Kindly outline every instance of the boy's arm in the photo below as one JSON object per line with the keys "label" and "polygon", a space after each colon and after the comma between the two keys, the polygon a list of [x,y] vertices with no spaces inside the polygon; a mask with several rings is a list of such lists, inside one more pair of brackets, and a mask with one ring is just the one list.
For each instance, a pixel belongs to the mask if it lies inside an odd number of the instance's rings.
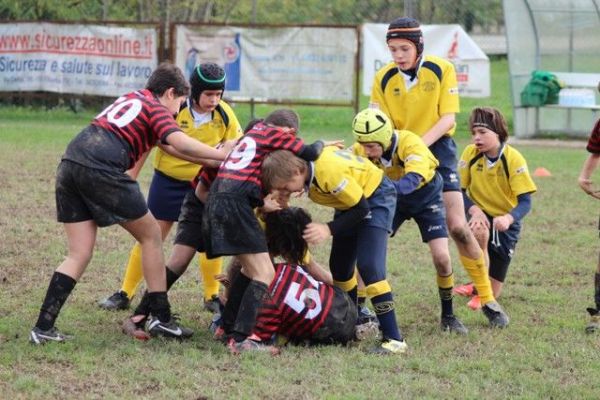
{"label": "boy's arm", "polygon": [[320,155],[324,147],[324,143],[322,140],[318,140],[313,143],[309,145],[303,145],[299,152],[297,154],[298,156],[306,161],[315,161]]}
{"label": "boy's arm", "polygon": [[578,180],[579,185],[583,191],[592,196],[596,198],[600,199],[600,190],[596,189],[593,184],[591,177],[593,173],[600,163],[600,153],[591,153],[588,157],[584,163],[580,174]]}

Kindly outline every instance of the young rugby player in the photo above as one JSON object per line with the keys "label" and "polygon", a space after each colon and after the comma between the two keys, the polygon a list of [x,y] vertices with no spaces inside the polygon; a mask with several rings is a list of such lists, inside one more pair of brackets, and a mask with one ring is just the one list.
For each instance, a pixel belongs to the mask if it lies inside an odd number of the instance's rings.
{"label": "young rugby player", "polygon": [[[460,177],[466,211],[470,228],[484,252],[494,297],[500,296],[509,265],[513,257],[522,225],[522,219],[531,210],[531,196],[537,189],[529,173],[525,159],[519,152],[507,143],[508,131],[505,119],[497,109],[485,107],[477,107],[471,112],[469,123],[473,143],[467,146],[463,152],[459,164]],[[466,293],[471,285],[457,288],[458,293]],[[471,302],[471,307],[475,308],[478,302],[478,295]]]}
{"label": "young rugby player", "polygon": [[[345,344],[354,339],[357,320],[357,311],[356,306],[347,293],[332,284],[320,281],[313,273],[318,272],[328,274],[320,267],[322,271],[308,270],[304,263],[308,250],[308,245],[302,236],[305,228],[311,221],[311,216],[304,210],[296,206],[265,214],[265,232],[270,254],[274,257],[281,257],[284,262],[275,263],[275,277],[269,287],[270,296],[263,304],[257,318],[257,324],[250,338],[238,351],[265,350],[277,355],[279,349],[271,344],[279,346],[288,342],[306,344]],[[237,273],[238,269],[233,266],[228,273],[232,277]]]}
{"label": "young rugby player", "polygon": [[223,325],[226,331],[232,335],[229,345],[232,352],[236,352],[251,333],[256,323],[257,313],[274,275],[273,265],[269,256],[264,234],[254,213],[254,208],[262,205],[264,193],[261,182],[261,168],[263,160],[269,152],[279,149],[288,149],[306,160],[315,160],[319,155],[323,147],[323,141],[318,141],[308,147],[295,134],[298,129],[298,115],[290,110],[278,110],[273,112],[262,122],[255,125],[239,140],[235,148],[221,165],[216,178],[211,186],[203,217],[202,232],[208,258],[226,255],[236,255],[243,266],[242,271],[231,285],[230,295],[223,313]]}
{"label": "young rugby player", "polygon": [[446,211],[447,228],[458,249],[461,261],[479,293],[484,312],[492,325],[501,327],[508,326],[508,317],[493,296],[483,253],[467,224],[457,170],[456,144],[452,138],[456,127],[455,115],[459,110],[458,86],[454,67],[450,62],[435,56],[423,56],[423,35],[418,21],[412,18],[402,17],[392,21],[387,30],[386,39],[393,61],[380,69],[375,75],[371,96],[371,104],[380,109],[390,118],[395,129],[400,130],[408,130],[420,136],[440,163],[437,169],[443,180],[443,199]]}
{"label": "young rugby player", "polygon": [[[591,179],[592,174],[600,164],[600,120],[598,120],[595,125],[588,140],[587,151],[590,153],[583,166],[578,180],[581,188],[588,194],[596,199],[600,199],[600,189],[594,186]],[[591,333],[600,331],[600,257],[599,257],[597,269],[595,274],[594,285],[594,292],[595,308],[587,308],[591,318],[586,328],[586,332]],[[600,221],[599,228],[600,230]]]}
{"label": "young rugby player", "polygon": [[396,191],[391,181],[372,163],[347,151],[330,146],[325,148],[317,160],[309,163],[294,156],[288,150],[270,153],[263,163],[263,180],[273,189],[290,193],[307,191],[310,199],[316,203],[335,208],[334,220],[326,224],[312,222],[306,226],[303,237],[310,244],[317,244],[333,237],[329,262],[335,285],[346,291],[355,303],[357,295],[356,265],[365,283],[384,338],[374,352],[385,354],[399,354],[406,351],[407,346],[397,325],[391,288],[386,278],[386,257],[388,236],[391,230],[396,201]]}
{"label": "young rugby player", "polygon": [[[226,78],[224,69],[213,63],[203,63],[195,67],[189,80],[191,87],[191,95],[176,117],[177,122],[183,132],[195,139],[214,147],[223,141],[237,139],[242,135],[240,125],[232,109],[222,99]],[[178,154],[174,156],[160,149],[156,150],[153,164],[154,172],[148,195],[148,207],[160,225],[163,241],[178,218],[184,197],[193,191],[190,181],[198,174],[200,167],[197,160]],[[130,254],[121,289],[99,303],[100,307],[110,310],[127,309],[142,279],[141,250],[138,242],[134,247]],[[204,306],[212,311],[218,311],[216,296],[219,290],[219,284],[213,276],[220,274],[222,266],[222,258],[207,259],[202,252],[199,258],[199,266],[204,285]]]}
{"label": "young rugby player", "polygon": [[64,225],[68,243],[68,255],[53,274],[36,323],[29,336],[31,343],[40,344],[50,341],[62,342],[66,338],[54,326],[61,309],[92,257],[98,227],[120,224],[139,242],[142,250],[142,263],[149,294],[149,307],[151,315],[148,328],[153,334],[169,336],[181,336],[183,330],[171,316],[167,294],[160,227],[150,212],[138,184],[126,173],[142,155],[158,143],[171,146],[186,156],[219,160],[224,159],[228,149],[218,150],[192,139],[181,131],[173,117],[179,110],[189,91],[189,86],[181,71],[175,65],[163,63],[151,74],[145,89],[123,95],[98,115],[89,126],[79,133],[69,144],[57,169],[56,188],[57,218]]}
{"label": "young rugby player", "polygon": [[448,245],[448,236],[445,219],[445,212],[442,196],[442,178],[436,171],[438,162],[423,142],[420,137],[407,130],[395,131],[388,118],[382,111],[375,109],[365,109],[356,115],[353,121],[353,132],[357,142],[351,147],[354,154],[368,158],[392,180],[397,192],[397,201],[392,231],[397,231],[404,221],[414,218],[419,228],[423,242],[428,244],[437,273],[437,283],[441,304],[441,326],[444,330],[466,335],[469,330],[454,316],[452,293],[454,279]]}

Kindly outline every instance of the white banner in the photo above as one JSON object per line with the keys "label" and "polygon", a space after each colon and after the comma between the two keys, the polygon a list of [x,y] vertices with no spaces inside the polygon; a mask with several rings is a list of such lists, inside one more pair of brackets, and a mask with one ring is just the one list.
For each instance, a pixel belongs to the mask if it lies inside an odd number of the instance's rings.
{"label": "white banner", "polygon": [[[455,65],[460,94],[466,97],[490,97],[490,69],[489,60],[487,56],[459,25],[421,25],[424,37],[424,53],[441,57],[450,61]],[[393,60],[392,59],[385,40],[388,24],[362,24],[362,38],[363,94],[370,95],[373,81],[376,71]]]}
{"label": "white banner", "polygon": [[294,27],[284,28],[253,28],[213,26],[192,26],[176,25],[176,40],[175,63],[189,76],[196,64],[203,62],[214,62],[224,66],[227,73],[226,89],[228,97],[280,100],[316,100],[351,104],[353,100],[353,90],[355,82],[355,60],[358,42],[356,29],[349,28]]}
{"label": "white banner", "polygon": [[51,92],[110,96],[118,96],[127,92],[143,88],[148,78],[157,65],[157,36],[154,28],[145,29],[86,25],[54,24],[49,23],[13,23],[0,25],[0,91],[47,91]]}

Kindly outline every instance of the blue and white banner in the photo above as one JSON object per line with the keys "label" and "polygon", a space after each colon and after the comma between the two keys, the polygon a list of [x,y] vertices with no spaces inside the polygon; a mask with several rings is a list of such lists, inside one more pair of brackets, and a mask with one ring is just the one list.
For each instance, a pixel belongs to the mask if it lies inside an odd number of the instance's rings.
{"label": "blue and white banner", "polygon": [[108,96],[118,96],[126,92],[143,88],[148,78],[157,65],[157,36],[154,28],[145,29],[75,24],[29,23],[0,24],[0,91],[41,91]]}
{"label": "blue and white banner", "polygon": [[189,76],[196,64],[203,62],[214,62],[223,66],[227,72],[226,90],[228,97],[244,99],[248,98],[278,100],[316,100],[352,104],[356,74],[355,61],[358,43],[357,33],[354,28],[295,27],[275,28],[250,28],[227,26],[197,26],[175,25],[176,33],[175,63]]}

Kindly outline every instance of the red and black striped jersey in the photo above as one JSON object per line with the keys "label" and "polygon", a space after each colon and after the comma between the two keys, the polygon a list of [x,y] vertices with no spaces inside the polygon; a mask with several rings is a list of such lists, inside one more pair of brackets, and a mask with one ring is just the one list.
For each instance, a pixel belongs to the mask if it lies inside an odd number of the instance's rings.
{"label": "red and black striped jersey", "polygon": [[147,151],[157,144],[158,139],[164,141],[171,132],[181,131],[169,110],[159,102],[157,98],[148,90],[144,89],[123,95],[99,114],[93,120],[92,125],[97,126],[122,138],[129,144],[128,154],[130,162],[130,167]]}
{"label": "red and black striped jersey", "polygon": [[600,118],[596,123],[592,131],[590,136],[586,147],[588,152],[596,154],[600,154]]}
{"label": "red and black striped jersey", "polygon": [[217,175],[218,169],[217,167],[205,167],[207,166],[201,168],[196,176],[191,182],[193,189],[196,189],[197,186],[201,181],[205,187],[209,188]]}
{"label": "red and black striped jersey", "polygon": [[280,334],[290,339],[309,339],[323,323],[330,311],[335,293],[333,286],[316,280],[299,266],[286,263],[275,264],[275,277],[269,287],[270,298],[263,303],[258,315],[254,333],[263,340],[270,340],[274,334]]}
{"label": "red and black striped jersey", "polygon": [[[260,171],[263,160],[268,153],[277,150],[289,150],[296,154],[300,153],[305,145],[302,139],[278,127],[269,126],[262,123],[257,123],[241,138],[220,167],[217,175],[218,191],[223,192],[244,193],[260,193],[262,186],[260,176]],[[258,199],[263,197],[259,194]]]}

